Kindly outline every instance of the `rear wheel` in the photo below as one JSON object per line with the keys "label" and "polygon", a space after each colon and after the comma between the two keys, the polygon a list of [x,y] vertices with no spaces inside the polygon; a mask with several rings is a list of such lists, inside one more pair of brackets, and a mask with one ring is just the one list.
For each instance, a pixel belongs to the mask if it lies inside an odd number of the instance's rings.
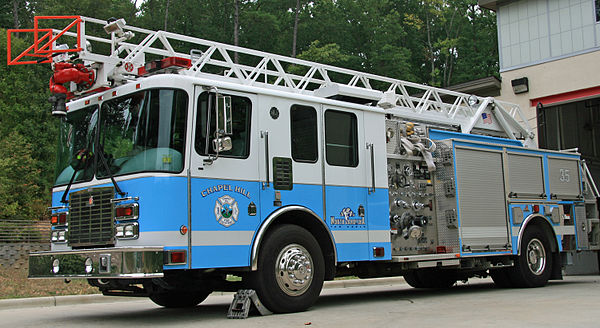
{"label": "rear wheel", "polygon": [[323,286],[325,267],[322,253],[317,241],[306,229],[293,225],[282,225],[274,228],[261,245],[258,261],[258,270],[252,274],[252,283],[262,303],[272,311],[278,313],[302,311],[311,306],[317,299]]}
{"label": "rear wheel", "polygon": [[549,242],[546,236],[540,228],[536,226],[532,226],[527,228],[524,233],[521,246],[521,255],[516,259],[515,264],[508,272],[509,279],[518,287],[540,287],[546,285],[551,275],[552,269],[552,255]]}
{"label": "rear wheel", "polygon": [[403,276],[405,280],[408,284],[409,285],[414,288],[426,288],[426,287],[420,280],[418,276],[416,271],[412,271],[405,273]]}

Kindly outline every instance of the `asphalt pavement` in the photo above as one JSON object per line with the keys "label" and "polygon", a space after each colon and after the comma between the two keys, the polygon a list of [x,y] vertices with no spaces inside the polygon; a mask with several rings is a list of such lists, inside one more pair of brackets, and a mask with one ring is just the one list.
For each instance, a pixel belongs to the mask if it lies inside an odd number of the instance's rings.
{"label": "asphalt pavement", "polygon": [[413,289],[400,280],[378,279],[374,280],[336,281],[326,287],[313,307],[303,312],[262,316],[255,314],[244,320],[230,320],[225,317],[233,295],[214,293],[199,306],[183,309],[168,309],[157,306],[146,298],[126,299],[112,303],[64,304],[61,298],[57,298],[56,306],[29,307],[7,309],[0,307],[0,326],[11,327],[53,328],[58,326],[63,328],[98,327],[213,327],[217,328],[234,327],[246,328],[293,327],[361,328],[370,327],[445,327],[545,327],[598,327],[600,320],[598,305],[600,298],[600,276],[568,276],[562,281],[552,281],[545,288],[515,289],[498,289],[490,279],[472,279],[467,283],[459,283],[453,288],[442,290]]}
{"label": "asphalt pavement", "polygon": [[[106,296],[99,294],[91,294],[89,295],[50,296],[48,297],[22,298],[0,300],[0,310],[4,309],[17,308],[47,307],[58,306],[84,304],[103,303],[126,302],[140,299],[140,297]],[[358,279],[337,280],[324,282],[323,289],[374,286],[379,286],[405,284],[403,277],[392,277],[390,278]],[[232,295],[235,293],[230,293],[214,292],[212,296]]]}

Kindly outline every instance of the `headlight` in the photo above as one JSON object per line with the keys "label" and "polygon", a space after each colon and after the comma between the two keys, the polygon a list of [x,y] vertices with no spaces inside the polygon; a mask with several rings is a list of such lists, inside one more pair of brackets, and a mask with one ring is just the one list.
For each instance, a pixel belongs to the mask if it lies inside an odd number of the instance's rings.
{"label": "headlight", "polygon": [[137,239],[139,236],[139,226],[137,222],[131,222],[129,223],[123,223],[116,225],[116,229],[115,234],[116,237],[122,239]]}
{"label": "headlight", "polygon": [[67,240],[67,230],[53,230],[51,234],[51,242],[56,243],[65,243]]}
{"label": "headlight", "polygon": [[471,95],[468,99],[468,104],[472,107],[473,107],[479,103],[479,98],[477,96],[473,95]]}
{"label": "headlight", "polygon": [[59,272],[60,268],[60,261],[58,259],[54,259],[54,260],[52,264],[53,268],[52,269],[53,273],[56,274]]}
{"label": "headlight", "polygon": [[93,261],[88,256],[85,261],[85,272],[88,273],[88,274],[92,272],[93,268]]}

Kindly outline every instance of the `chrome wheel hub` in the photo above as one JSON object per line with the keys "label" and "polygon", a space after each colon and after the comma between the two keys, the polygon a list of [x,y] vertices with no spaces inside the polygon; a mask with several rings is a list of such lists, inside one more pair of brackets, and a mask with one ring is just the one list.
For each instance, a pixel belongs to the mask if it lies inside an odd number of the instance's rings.
{"label": "chrome wheel hub", "polygon": [[546,253],[543,245],[541,241],[534,238],[528,243],[527,248],[527,252],[526,254],[528,267],[531,272],[536,275],[540,275],[544,272],[546,264]]}
{"label": "chrome wheel hub", "polygon": [[313,278],[312,265],[312,259],[309,252],[302,246],[297,244],[290,244],[283,248],[277,257],[275,272],[277,283],[282,291],[291,296],[298,296],[303,294],[309,287]]}

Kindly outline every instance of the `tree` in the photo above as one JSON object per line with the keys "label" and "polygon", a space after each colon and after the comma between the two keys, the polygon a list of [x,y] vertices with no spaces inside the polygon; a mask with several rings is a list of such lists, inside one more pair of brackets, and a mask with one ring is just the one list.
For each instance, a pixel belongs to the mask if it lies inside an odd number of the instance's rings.
{"label": "tree", "polygon": [[45,205],[44,197],[40,197],[42,193],[43,187],[40,183],[41,177],[41,170],[36,167],[36,161],[33,157],[33,146],[27,139],[17,132],[14,131],[0,139],[0,220],[13,219],[24,219],[37,218],[43,215],[45,209]]}
{"label": "tree", "polygon": [[295,18],[294,21],[293,37],[292,46],[292,51],[291,55],[292,57],[296,57],[297,36],[298,32],[299,15],[300,9],[300,0],[296,0]]}

